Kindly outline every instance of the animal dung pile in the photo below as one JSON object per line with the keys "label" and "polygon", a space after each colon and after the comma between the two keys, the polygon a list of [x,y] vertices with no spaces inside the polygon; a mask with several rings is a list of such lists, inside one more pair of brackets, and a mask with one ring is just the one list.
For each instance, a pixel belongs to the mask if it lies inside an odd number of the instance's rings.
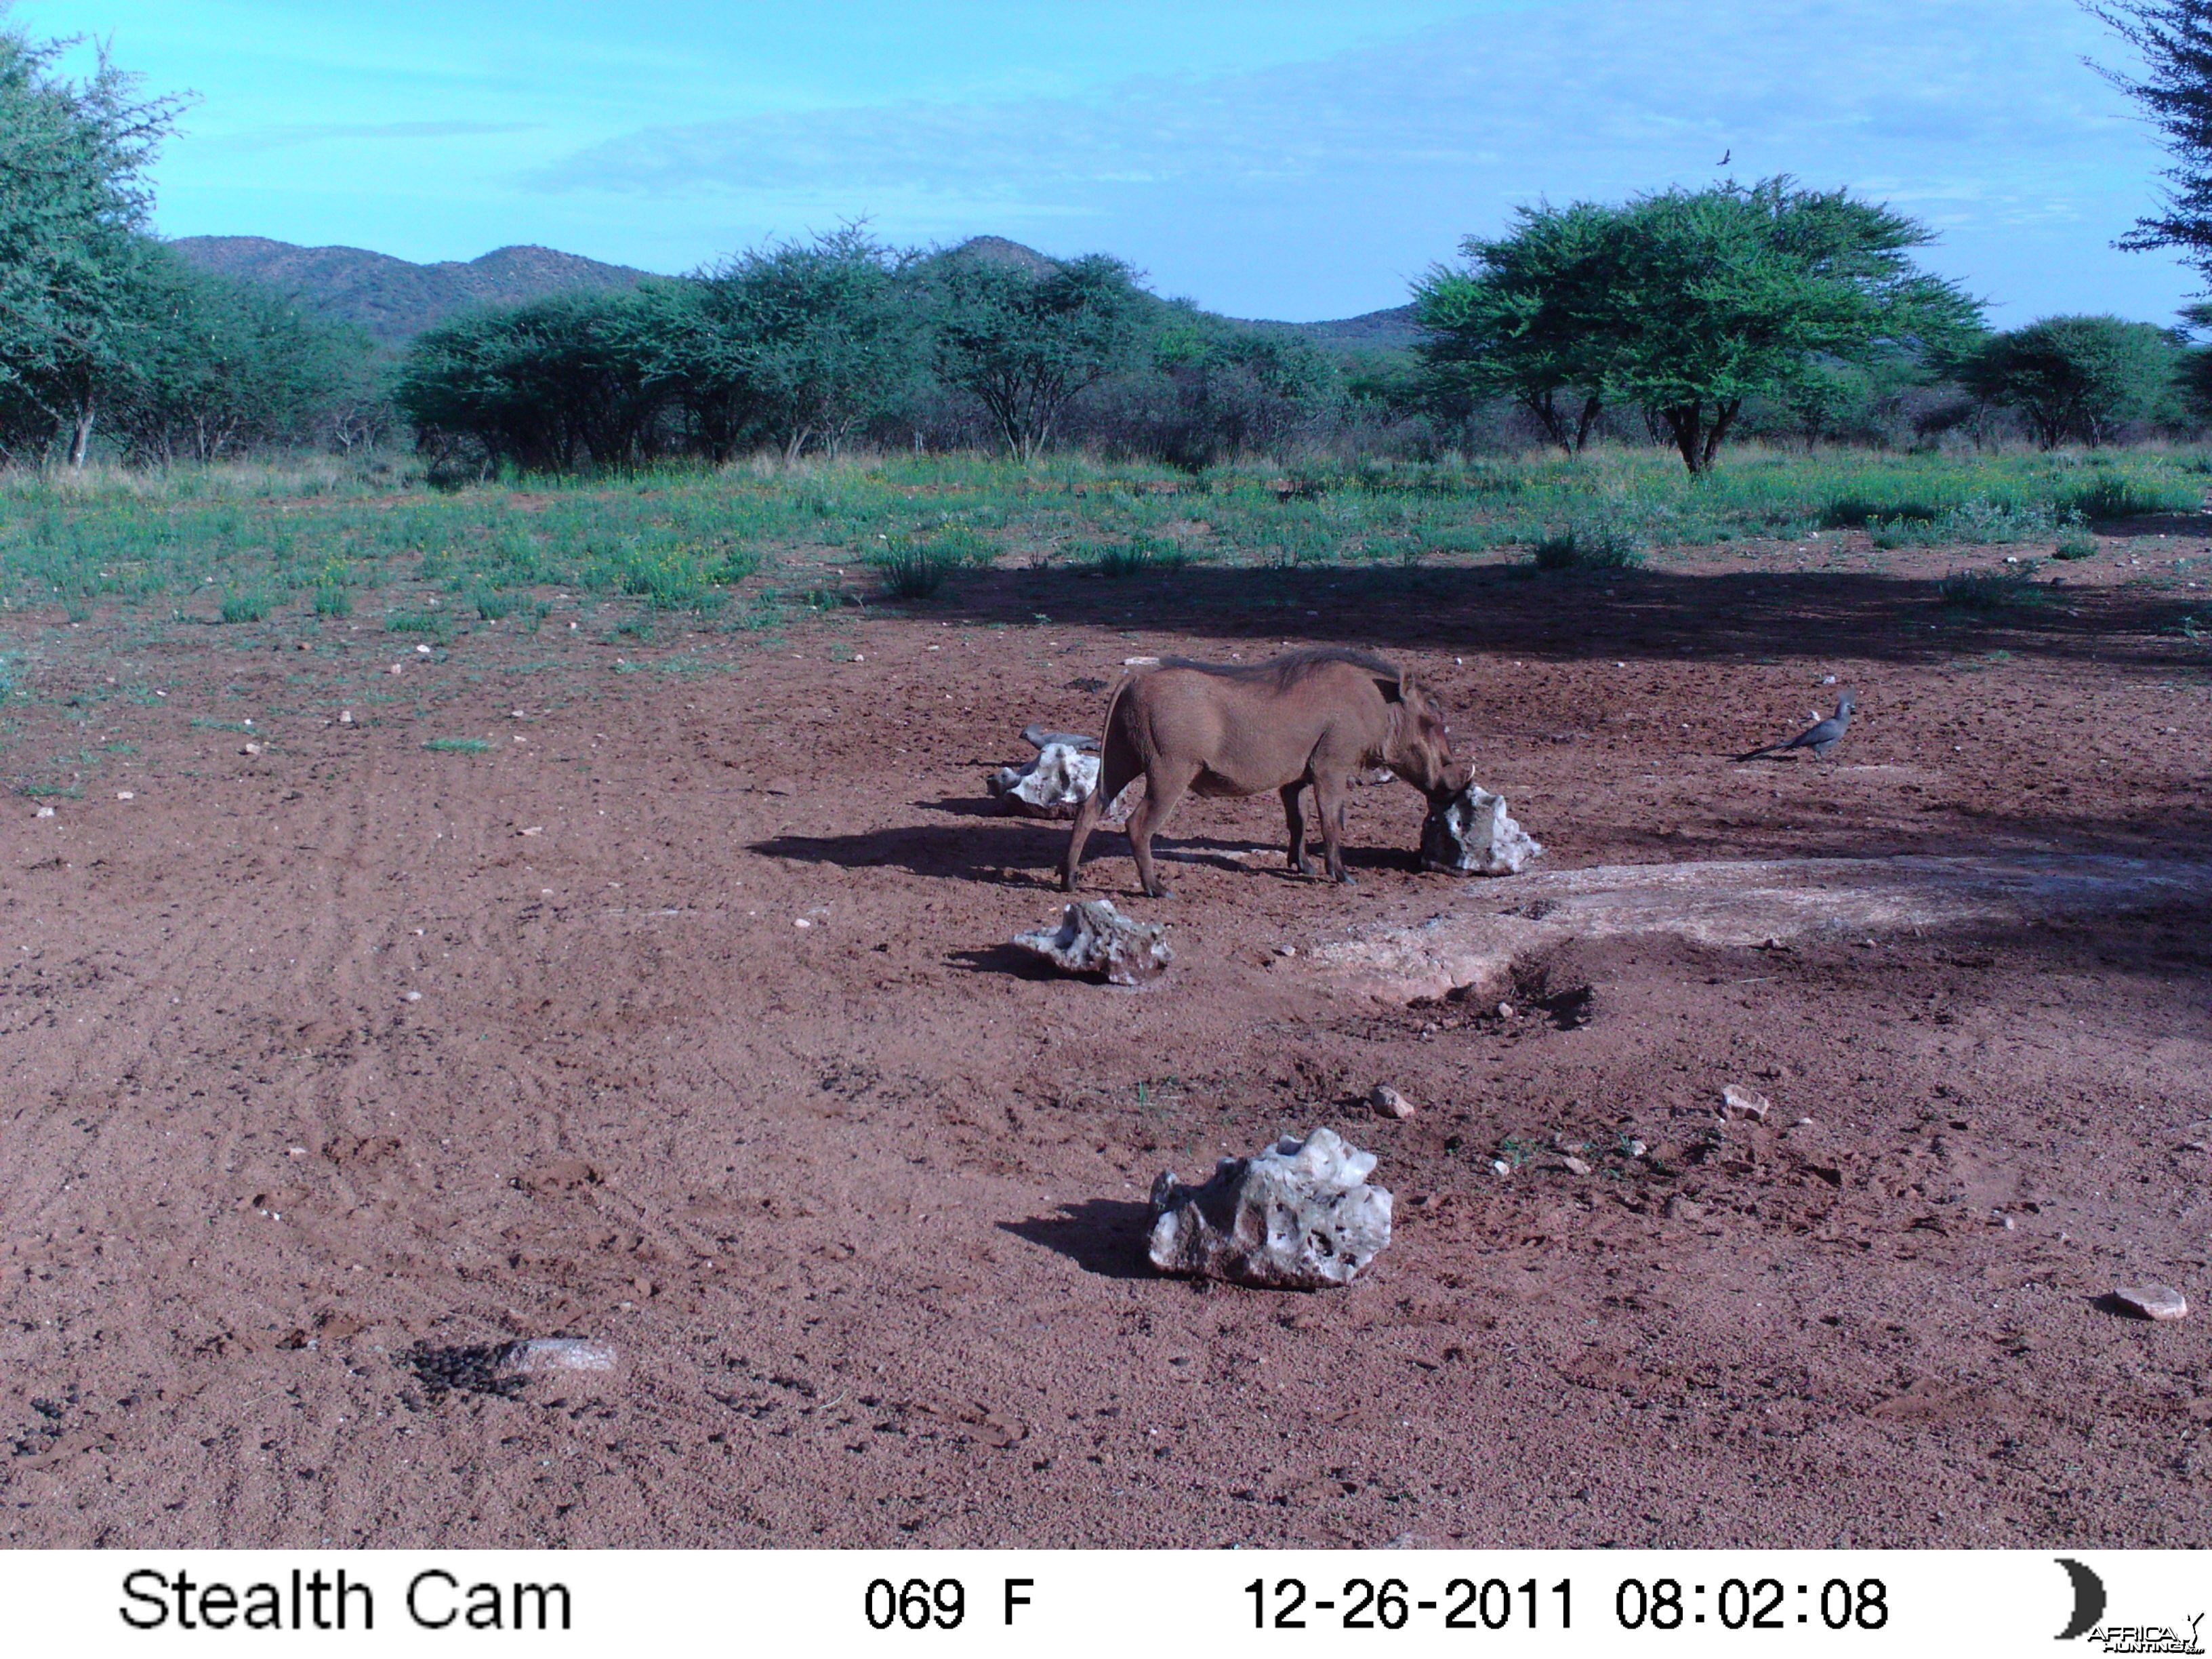
{"label": "animal dung pile", "polygon": [[1519,874],[1545,850],[1508,814],[1505,798],[1486,791],[1471,781],[1462,792],[1440,803],[1432,803],[1423,826],[1420,847],[1421,866],[1425,870],[1496,876]]}
{"label": "animal dung pile", "polygon": [[1349,1284],[1390,1241],[1392,1196],[1387,1189],[1365,1184],[1376,1163],[1376,1155],[1354,1148],[1328,1127],[1317,1127],[1303,1141],[1286,1136],[1255,1158],[1221,1159],[1212,1178],[1201,1186],[1185,1186],[1169,1170],[1156,1178],[1150,1197],[1149,1261],[1161,1272],[1217,1279],[1259,1287],[1310,1290]]}
{"label": "animal dung pile", "polygon": [[1130,986],[1156,976],[1173,960],[1160,924],[1141,922],[1120,914],[1109,900],[1088,900],[1068,904],[1059,924],[1017,935],[1012,944],[1044,958],[1067,974],[1103,974],[1109,982]]}

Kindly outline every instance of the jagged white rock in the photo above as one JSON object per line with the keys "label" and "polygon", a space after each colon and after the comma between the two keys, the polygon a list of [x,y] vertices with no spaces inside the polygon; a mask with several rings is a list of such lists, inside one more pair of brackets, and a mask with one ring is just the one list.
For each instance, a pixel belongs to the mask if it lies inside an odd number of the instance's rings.
{"label": "jagged white rock", "polygon": [[1470,781],[1464,790],[1443,803],[1432,805],[1423,825],[1420,860],[1424,869],[1494,876],[1519,874],[1545,850],[1508,813],[1505,799]]}
{"label": "jagged white rock", "polygon": [[1159,924],[1142,922],[1120,914],[1109,900],[1085,900],[1068,904],[1059,924],[1018,935],[1012,942],[1073,974],[1103,973],[1110,983],[1131,985],[1158,975],[1174,957]]}
{"label": "jagged white rock", "polygon": [[1196,1188],[1179,1182],[1172,1171],[1163,1171],[1152,1186],[1147,1256],[1158,1269],[1271,1288],[1312,1289],[1349,1284],[1389,1242],[1393,1200],[1389,1190],[1365,1183],[1376,1164],[1376,1156],[1352,1146],[1328,1127],[1317,1127],[1303,1142],[1287,1135],[1255,1158],[1221,1159],[1212,1178]]}
{"label": "jagged white rock", "polygon": [[1098,756],[1082,751],[1068,742],[1047,742],[1036,761],[1001,769],[987,778],[987,787],[1008,812],[1043,818],[1071,819],[1097,785],[1101,763]]}

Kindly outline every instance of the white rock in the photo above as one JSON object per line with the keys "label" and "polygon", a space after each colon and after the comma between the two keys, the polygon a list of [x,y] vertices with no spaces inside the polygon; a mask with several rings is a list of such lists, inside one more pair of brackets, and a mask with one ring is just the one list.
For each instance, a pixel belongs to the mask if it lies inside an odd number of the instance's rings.
{"label": "white rock", "polygon": [[2116,1298],[2148,1319],[2162,1322],[2179,1320],[2186,1315],[2189,1307],[2182,1292],[2173,1287],[2160,1284],[2118,1286],[2113,1293]]}
{"label": "white rock", "polygon": [[1254,1158],[1223,1158],[1203,1187],[1185,1186],[1164,1170],[1152,1187],[1148,1257],[1161,1270],[1272,1288],[1314,1289],[1349,1284],[1389,1242],[1392,1199],[1388,1190],[1366,1184],[1376,1158],[1348,1145],[1332,1130],[1320,1127],[1302,1141],[1287,1136]]}
{"label": "white rock", "polygon": [[38,818],[51,818],[56,817],[56,810],[49,805],[40,805],[35,811],[34,817]]}
{"label": "white rock", "polygon": [[135,792],[127,790],[117,792],[116,798],[118,801],[128,802],[135,799]]}
{"label": "white rock", "polygon": [[1723,1111],[1724,1116],[1765,1121],[1771,1109],[1771,1102],[1762,1095],[1731,1083],[1724,1086],[1723,1091]]}
{"label": "white rock", "polygon": [[1423,869],[1495,876],[1519,874],[1545,850],[1509,816],[1505,799],[1470,782],[1465,790],[1441,805],[1432,805],[1423,825],[1420,851]]}
{"label": "white rock", "polygon": [[611,1346],[578,1338],[541,1338],[509,1343],[497,1362],[497,1370],[511,1376],[529,1376],[557,1371],[603,1371],[613,1370],[617,1353]]}
{"label": "white rock", "polygon": [[1036,954],[1071,974],[1103,973],[1109,982],[1131,985],[1158,975],[1171,962],[1173,953],[1164,942],[1163,927],[1123,916],[1108,900],[1088,900],[1068,904],[1057,927],[1042,928],[1016,936],[1013,945]]}
{"label": "white rock", "polygon": [[1048,742],[1036,761],[999,769],[987,779],[987,787],[1007,811],[1023,816],[1056,819],[1072,818],[1098,783],[1101,759],[1064,742]]}
{"label": "white rock", "polygon": [[1566,1172],[1577,1176],[1588,1176],[1591,1172],[1591,1166],[1581,1158],[1572,1156],[1567,1156],[1562,1161]]}

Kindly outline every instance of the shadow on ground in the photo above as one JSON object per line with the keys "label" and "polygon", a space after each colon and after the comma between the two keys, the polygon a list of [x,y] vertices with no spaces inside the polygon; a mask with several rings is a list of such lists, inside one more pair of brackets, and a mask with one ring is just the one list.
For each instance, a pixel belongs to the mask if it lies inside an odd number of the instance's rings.
{"label": "shadow on ground", "polygon": [[[999,569],[963,576],[914,612],[983,625],[1033,625],[1042,616],[1061,626],[1170,628],[1276,646],[1285,641],[1329,641],[1384,649],[1476,650],[1551,659],[1646,655],[1676,662],[1704,656],[1854,656],[1917,664],[2001,647],[2019,654],[2124,661],[2148,669],[2212,668],[2212,653],[2185,637],[2182,618],[2207,611],[2206,597],[2143,586],[2048,586],[2048,577],[2021,585],[2016,601],[1990,611],[1962,611],[1942,603],[1936,580],[1848,572],[1677,574],[1660,570],[1541,574],[1527,565],[1451,568],[1199,567],[1116,581],[1069,569]],[[1991,568],[1998,556],[1986,550],[1960,550],[1961,568]]]}
{"label": "shadow on ground", "polygon": [[1067,1257],[1088,1273],[1115,1279],[1150,1279],[1157,1276],[1143,1255],[1150,1213],[1147,1204],[1125,1200],[1094,1200],[1060,1206],[1060,1214],[999,1224],[1000,1230]]}

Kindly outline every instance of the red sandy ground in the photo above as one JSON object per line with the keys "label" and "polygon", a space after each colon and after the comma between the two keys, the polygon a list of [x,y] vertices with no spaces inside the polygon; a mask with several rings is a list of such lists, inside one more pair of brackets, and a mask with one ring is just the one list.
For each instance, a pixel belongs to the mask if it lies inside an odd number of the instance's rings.
{"label": "red sandy ground", "polygon": [[[2212,594],[2129,584],[2196,549],[2141,526],[2036,607],[1991,623],[1946,616],[1928,584],[1960,556],[1893,556],[1886,577],[1709,551],[1623,579],[1531,579],[1494,568],[1352,575],[1195,570],[1152,586],[1015,570],[974,575],[936,604],[794,626],[779,645],[664,624],[657,644],[481,626],[427,658],[369,623],[168,629],[13,613],[4,645],[27,687],[8,763],[82,751],[82,796],[0,816],[0,1540],[121,1546],[2172,1545],[2212,1536],[2210,1316],[2153,1325],[2099,1300],[2117,1284],[2153,1279],[2207,1299],[2208,919],[2172,910],[2058,926],[1731,952],[1660,938],[1579,948],[1534,969],[1522,1012],[1319,1004],[1267,968],[1273,951],[1395,906],[1494,902],[1508,887],[1413,872],[1419,798],[1395,787],[1354,797],[1352,892],[1284,872],[1275,801],[1187,804],[1167,836],[1173,901],[1138,898],[1121,837],[1094,838],[1089,890],[1168,924],[1176,966],[1141,992],[1033,976],[1004,941],[1056,915],[1060,829],[994,817],[979,786],[1028,720],[1091,726],[1125,656],[1343,641],[1389,651],[1434,680],[1483,779],[1549,847],[1548,864],[2069,848],[2205,857],[2209,653],[2174,629]],[[1161,1279],[1139,1257],[1149,1182],[1327,1122],[1375,1152],[1399,1205],[1396,1241],[1352,1289],[1304,1297]],[[555,1333],[611,1341],[620,1368],[486,1392],[464,1350]],[[1832,701],[1832,673],[1859,691],[1859,721],[1833,763],[1726,761]],[[1714,1124],[1728,1081],[1771,1095],[1773,1125]],[[1386,1080],[1419,1103],[1409,1121],[1372,1121],[1356,1102]],[[427,751],[428,738],[489,736],[484,756]]]}

